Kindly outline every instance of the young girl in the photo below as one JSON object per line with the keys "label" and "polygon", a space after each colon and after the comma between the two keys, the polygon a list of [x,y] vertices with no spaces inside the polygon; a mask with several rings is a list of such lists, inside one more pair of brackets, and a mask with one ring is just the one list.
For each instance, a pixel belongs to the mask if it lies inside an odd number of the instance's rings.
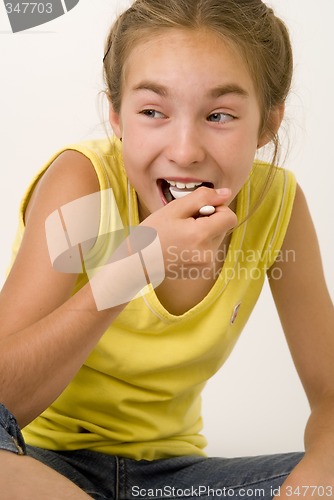
{"label": "young girl", "polygon": [[[104,67],[114,138],[70,146],[56,153],[31,184],[21,206],[21,223],[14,251],[13,265],[0,297],[1,339],[0,483],[2,499],[72,499],[195,498],[238,497],[249,498],[332,497],[334,493],[334,372],[333,307],[325,285],[317,241],[305,200],[291,173],[275,166],[278,149],[277,133],[281,123],[292,74],[292,54],[286,27],[261,0],[138,0],[114,23],[106,44]],[[231,351],[256,302],[267,274],[285,334],[312,409],[305,435],[305,453],[232,459],[206,458],[199,397],[207,380],[221,367]],[[271,165],[254,160],[257,150],[272,142],[275,148]],[[15,419],[24,432],[25,442]]]}

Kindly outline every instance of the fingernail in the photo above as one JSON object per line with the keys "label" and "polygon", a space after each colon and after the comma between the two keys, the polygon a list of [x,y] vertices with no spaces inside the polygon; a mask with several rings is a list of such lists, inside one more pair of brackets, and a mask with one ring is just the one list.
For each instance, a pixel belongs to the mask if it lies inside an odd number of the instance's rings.
{"label": "fingernail", "polygon": [[216,189],[216,192],[220,195],[225,196],[229,196],[231,194],[231,190],[228,188],[218,188],[220,189]]}

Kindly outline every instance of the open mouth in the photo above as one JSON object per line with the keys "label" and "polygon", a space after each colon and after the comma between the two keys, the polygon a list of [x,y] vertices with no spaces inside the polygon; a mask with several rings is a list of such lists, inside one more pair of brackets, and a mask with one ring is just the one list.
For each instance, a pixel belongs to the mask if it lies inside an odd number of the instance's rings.
{"label": "open mouth", "polygon": [[163,179],[158,179],[158,185],[162,194],[164,205],[176,199],[181,198],[189,194],[194,191],[198,188],[202,186],[213,188],[213,184],[209,182],[189,182],[185,183],[178,181],[174,181]]}

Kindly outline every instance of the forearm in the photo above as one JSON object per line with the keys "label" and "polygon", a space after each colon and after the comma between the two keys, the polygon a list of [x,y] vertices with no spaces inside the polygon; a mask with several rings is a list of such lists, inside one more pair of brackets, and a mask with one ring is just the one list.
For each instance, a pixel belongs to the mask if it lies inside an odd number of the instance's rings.
{"label": "forearm", "polygon": [[22,427],[28,423],[38,415],[57,398],[80,368],[108,326],[125,306],[118,306],[102,311],[97,310],[89,284],[62,305],[44,318],[24,329],[2,338],[0,342],[0,401],[7,405],[17,418]]}
{"label": "forearm", "polygon": [[[61,393],[78,371],[107,328],[127,304],[147,283],[148,277],[145,273],[138,253],[128,254],[126,240],[119,248],[122,257],[89,272],[89,282],[77,293],[44,317],[28,326],[12,333],[2,331],[0,343],[0,401],[9,407],[22,426],[26,425],[52,403]],[[149,273],[154,281],[156,273],[162,280],[163,274],[157,273],[153,264],[149,266]],[[123,245],[126,250],[122,250]]]}

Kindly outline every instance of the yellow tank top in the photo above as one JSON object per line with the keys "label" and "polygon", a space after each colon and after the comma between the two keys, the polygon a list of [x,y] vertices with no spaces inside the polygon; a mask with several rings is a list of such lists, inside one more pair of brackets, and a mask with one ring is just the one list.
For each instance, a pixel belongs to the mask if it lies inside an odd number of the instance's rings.
{"label": "yellow tank top", "polygon": [[[53,404],[24,429],[24,436],[28,444],[52,450],[88,449],[109,454],[148,460],[184,455],[205,455],[206,440],[200,433],[202,428],[201,407],[201,392],[206,382],[223,364],[232,350],[256,302],[262,288],[266,272],[278,256],[288,224],[293,204],[296,184],[293,173],[277,167],[275,178],[262,204],[248,220],[234,231],[224,264],[213,287],[202,301],[180,316],[171,315],[159,301],[153,289],[138,298],[132,300],[107,330],[73,380]],[[23,216],[26,205],[36,182],[59,154],[66,149],[79,151],[90,159],[98,176],[101,189],[112,187],[124,226],[138,224],[138,210],[135,192],[128,184],[122,161],[121,144],[117,141],[101,140],[72,145],[56,153],[34,179],[21,204],[19,232],[14,245],[13,260],[19,247],[24,227]],[[237,197],[237,214],[239,222],[246,217],[249,209],[258,197],[269,166],[255,161],[250,177]],[[87,278],[83,273],[78,279],[74,292],[86,283]]]}

